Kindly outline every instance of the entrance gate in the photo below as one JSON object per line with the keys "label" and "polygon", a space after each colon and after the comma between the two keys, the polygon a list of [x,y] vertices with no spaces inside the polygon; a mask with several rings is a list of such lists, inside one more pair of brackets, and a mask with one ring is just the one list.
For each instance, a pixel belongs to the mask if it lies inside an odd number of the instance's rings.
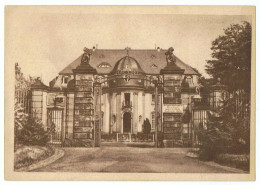
{"label": "entrance gate", "polygon": [[62,142],[63,124],[63,109],[53,108],[49,108],[47,112],[47,122],[50,135],[50,143],[53,144],[61,144]]}

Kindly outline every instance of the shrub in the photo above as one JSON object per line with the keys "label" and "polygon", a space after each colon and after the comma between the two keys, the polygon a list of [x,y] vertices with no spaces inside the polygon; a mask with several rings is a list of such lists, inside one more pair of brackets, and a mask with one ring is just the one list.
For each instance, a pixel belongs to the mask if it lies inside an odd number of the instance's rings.
{"label": "shrub", "polygon": [[45,131],[40,121],[36,118],[30,116],[27,121],[20,130],[16,132],[16,135],[17,143],[25,145],[34,145],[45,146],[49,140],[47,131]]}
{"label": "shrub", "polygon": [[116,141],[116,136],[117,138],[116,134],[117,135],[116,133],[108,133],[110,134],[106,133],[102,133],[101,136],[101,140],[104,141],[108,142],[112,141]]}
{"label": "shrub", "polygon": [[63,143],[63,147],[93,147],[93,142],[91,140],[75,139],[70,139],[66,138]]}

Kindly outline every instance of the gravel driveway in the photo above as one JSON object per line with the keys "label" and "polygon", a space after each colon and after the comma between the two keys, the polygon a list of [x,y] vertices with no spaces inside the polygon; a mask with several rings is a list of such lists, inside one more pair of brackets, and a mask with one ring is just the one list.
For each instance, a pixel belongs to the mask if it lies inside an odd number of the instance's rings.
{"label": "gravel driveway", "polygon": [[64,148],[65,155],[60,159],[49,165],[33,171],[56,172],[54,171],[63,172],[133,172],[166,173],[164,172],[173,173],[232,173],[232,170],[218,166],[213,166],[195,159],[190,158],[185,156],[189,149],[181,148],[153,148],[148,145],[139,145],[113,144],[102,144],[101,148]]}

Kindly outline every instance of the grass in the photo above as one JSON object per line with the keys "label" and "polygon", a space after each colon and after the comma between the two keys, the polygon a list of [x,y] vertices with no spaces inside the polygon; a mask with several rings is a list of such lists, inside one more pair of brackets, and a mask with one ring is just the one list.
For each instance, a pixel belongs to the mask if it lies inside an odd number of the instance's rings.
{"label": "grass", "polygon": [[18,169],[24,167],[30,166],[30,165],[35,163],[39,161],[47,158],[52,155],[53,155],[54,151],[51,147],[47,146],[27,146],[21,145],[15,148],[14,159],[14,169]]}

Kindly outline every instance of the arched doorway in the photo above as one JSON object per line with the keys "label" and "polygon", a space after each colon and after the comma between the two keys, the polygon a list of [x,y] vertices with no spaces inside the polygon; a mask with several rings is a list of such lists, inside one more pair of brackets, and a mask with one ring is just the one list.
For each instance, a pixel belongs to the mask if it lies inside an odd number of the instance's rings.
{"label": "arched doorway", "polygon": [[125,112],[123,116],[123,132],[126,133],[130,133],[131,131],[131,113],[127,112]]}

